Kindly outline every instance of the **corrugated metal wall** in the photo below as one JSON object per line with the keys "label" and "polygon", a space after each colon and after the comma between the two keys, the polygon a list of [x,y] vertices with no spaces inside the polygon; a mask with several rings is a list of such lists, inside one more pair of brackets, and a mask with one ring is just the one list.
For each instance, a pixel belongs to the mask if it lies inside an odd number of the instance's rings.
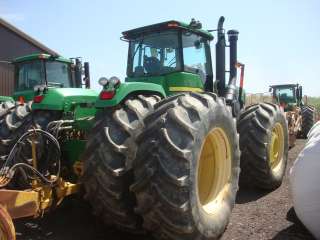
{"label": "corrugated metal wall", "polygon": [[[19,36],[19,35],[0,24],[0,61],[10,61],[15,58],[21,56],[30,54],[35,53],[45,52],[23,38]],[[9,65],[4,63],[0,63],[0,96],[6,95],[7,96],[12,94],[14,89],[14,78],[13,67]]]}
{"label": "corrugated metal wall", "polygon": [[0,96],[8,96],[12,94],[14,87],[14,83],[13,78],[14,80],[14,75],[13,66],[7,64],[1,63],[0,64]]}

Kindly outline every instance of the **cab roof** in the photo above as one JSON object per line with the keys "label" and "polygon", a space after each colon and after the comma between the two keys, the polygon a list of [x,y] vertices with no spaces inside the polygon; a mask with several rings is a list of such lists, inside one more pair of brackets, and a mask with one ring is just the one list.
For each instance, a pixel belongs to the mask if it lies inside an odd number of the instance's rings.
{"label": "cab roof", "polygon": [[212,40],[213,39],[213,35],[209,32],[200,28],[196,28],[186,23],[174,20],[170,20],[172,21],[168,21],[150,25],[126,31],[122,33],[124,38],[128,40],[133,39],[142,35],[158,31],[172,29],[182,29],[190,31]]}
{"label": "cab roof", "polygon": [[292,87],[296,87],[299,85],[297,84],[281,84],[277,85],[270,85],[271,88],[281,88]]}
{"label": "cab roof", "polygon": [[32,54],[20,57],[17,58],[13,60],[13,63],[18,63],[28,61],[43,59],[47,60],[51,60],[68,63],[72,63],[72,60],[65,58],[64,58],[60,56],[55,56],[43,53],[35,53],[37,54]]}

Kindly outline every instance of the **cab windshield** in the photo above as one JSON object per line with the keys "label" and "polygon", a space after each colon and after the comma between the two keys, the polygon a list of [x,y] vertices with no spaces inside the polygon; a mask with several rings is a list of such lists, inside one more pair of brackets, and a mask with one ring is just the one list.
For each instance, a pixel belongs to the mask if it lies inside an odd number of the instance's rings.
{"label": "cab windshield", "polygon": [[129,47],[128,70],[128,76],[133,77],[152,76],[165,74],[177,71],[181,71],[181,64],[180,59],[178,31],[172,30],[162,32],[149,34],[139,38],[130,41]]}
{"label": "cab windshield", "polygon": [[291,103],[295,103],[295,89],[294,87],[290,88],[286,87],[287,88],[276,88],[274,92],[276,99],[280,100],[280,102]]}
{"label": "cab windshield", "polygon": [[48,83],[48,86],[67,87],[71,87],[71,83],[70,64],[56,61],[51,61],[35,60],[27,62],[18,63],[16,67],[17,83],[17,91],[29,90],[34,88],[35,86]]}
{"label": "cab windshield", "polygon": [[174,72],[188,72],[199,76],[204,84],[209,77],[212,77],[212,70],[209,44],[209,40],[205,38],[186,30],[166,30],[166,31],[151,33],[129,41],[129,51],[127,75],[131,77],[157,76]]}

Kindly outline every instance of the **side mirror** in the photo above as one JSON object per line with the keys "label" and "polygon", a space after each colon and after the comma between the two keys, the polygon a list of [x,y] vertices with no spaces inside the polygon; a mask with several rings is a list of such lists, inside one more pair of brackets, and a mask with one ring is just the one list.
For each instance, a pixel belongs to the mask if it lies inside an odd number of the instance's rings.
{"label": "side mirror", "polygon": [[269,92],[272,92],[272,87],[270,87],[269,90]]}

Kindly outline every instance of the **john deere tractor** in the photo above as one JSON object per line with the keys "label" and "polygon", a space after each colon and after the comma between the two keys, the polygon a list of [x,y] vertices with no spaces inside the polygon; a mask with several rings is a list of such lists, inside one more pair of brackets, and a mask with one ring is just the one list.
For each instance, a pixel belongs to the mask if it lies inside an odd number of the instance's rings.
{"label": "john deere tractor", "polygon": [[285,84],[281,85],[274,85],[270,86],[274,103],[278,104],[283,107],[288,123],[290,139],[290,146],[293,146],[296,138],[296,136],[300,136],[306,138],[309,131],[315,122],[316,120],[316,112],[315,107],[308,105],[303,100],[302,86],[299,86],[299,84]]}
{"label": "john deere tractor", "polygon": [[[99,79],[103,88],[96,103],[97,111],[94,127],[91,132],[84,157],[84,181],[86,196],[99,216],[108,224],[133,232],[149,231],[158,239],[216,239],[223,233],[229,220],[235,202],[241,166],[241,177],[247,179],[250,183],[262,188],[275,189],[281,184],[286,165],[288,149],[288,131],[285,117],[277,105],[269,103],[263,103],[244,108],[243,87],[243,71],[239,86],[237,86],[237,68],[243,69],[244,65],[237,61],[237,49],[238,31],[232,30],[228,31],[228,47],[226,42],[223,26],[224,19],[222,16],[218,22],[216,48],[216,75],[214,79],[210,43],[213,39],[212,31],[202,29],[201,23],[192,19],[190,24],[174,21],[168,21],[123,32],[122,39],[129,43],[127,72],[126,82],[122,82],[116,77]],[[225,52],[229,46],[229,81],[226,83]]]}
{"label": "john deere tractor", "polygon": [[[79,190],[79,178],[82,172],[82,166],[80,156],[84,149],[86,138],[85,133],[91,127],[90,120],[96,113],[95,103],[99,93],[89,89],[89,66],[86,62],[83,67],[79,58],[71,60],[56,56],[52,56],[45,54],[34,54],[15,59],[12,63],[15,69],[15,91],[11,100],[2,102],[0,110],[0,206],[0,212],[7,211],[12,218],[16,218],[28,216],[40,216],[46,211],[60,204],[63,198]],[[0,227],[8,225],[8,221],[0,218],[4,223]],[[84,71],[85,78],[81,79]]]}

